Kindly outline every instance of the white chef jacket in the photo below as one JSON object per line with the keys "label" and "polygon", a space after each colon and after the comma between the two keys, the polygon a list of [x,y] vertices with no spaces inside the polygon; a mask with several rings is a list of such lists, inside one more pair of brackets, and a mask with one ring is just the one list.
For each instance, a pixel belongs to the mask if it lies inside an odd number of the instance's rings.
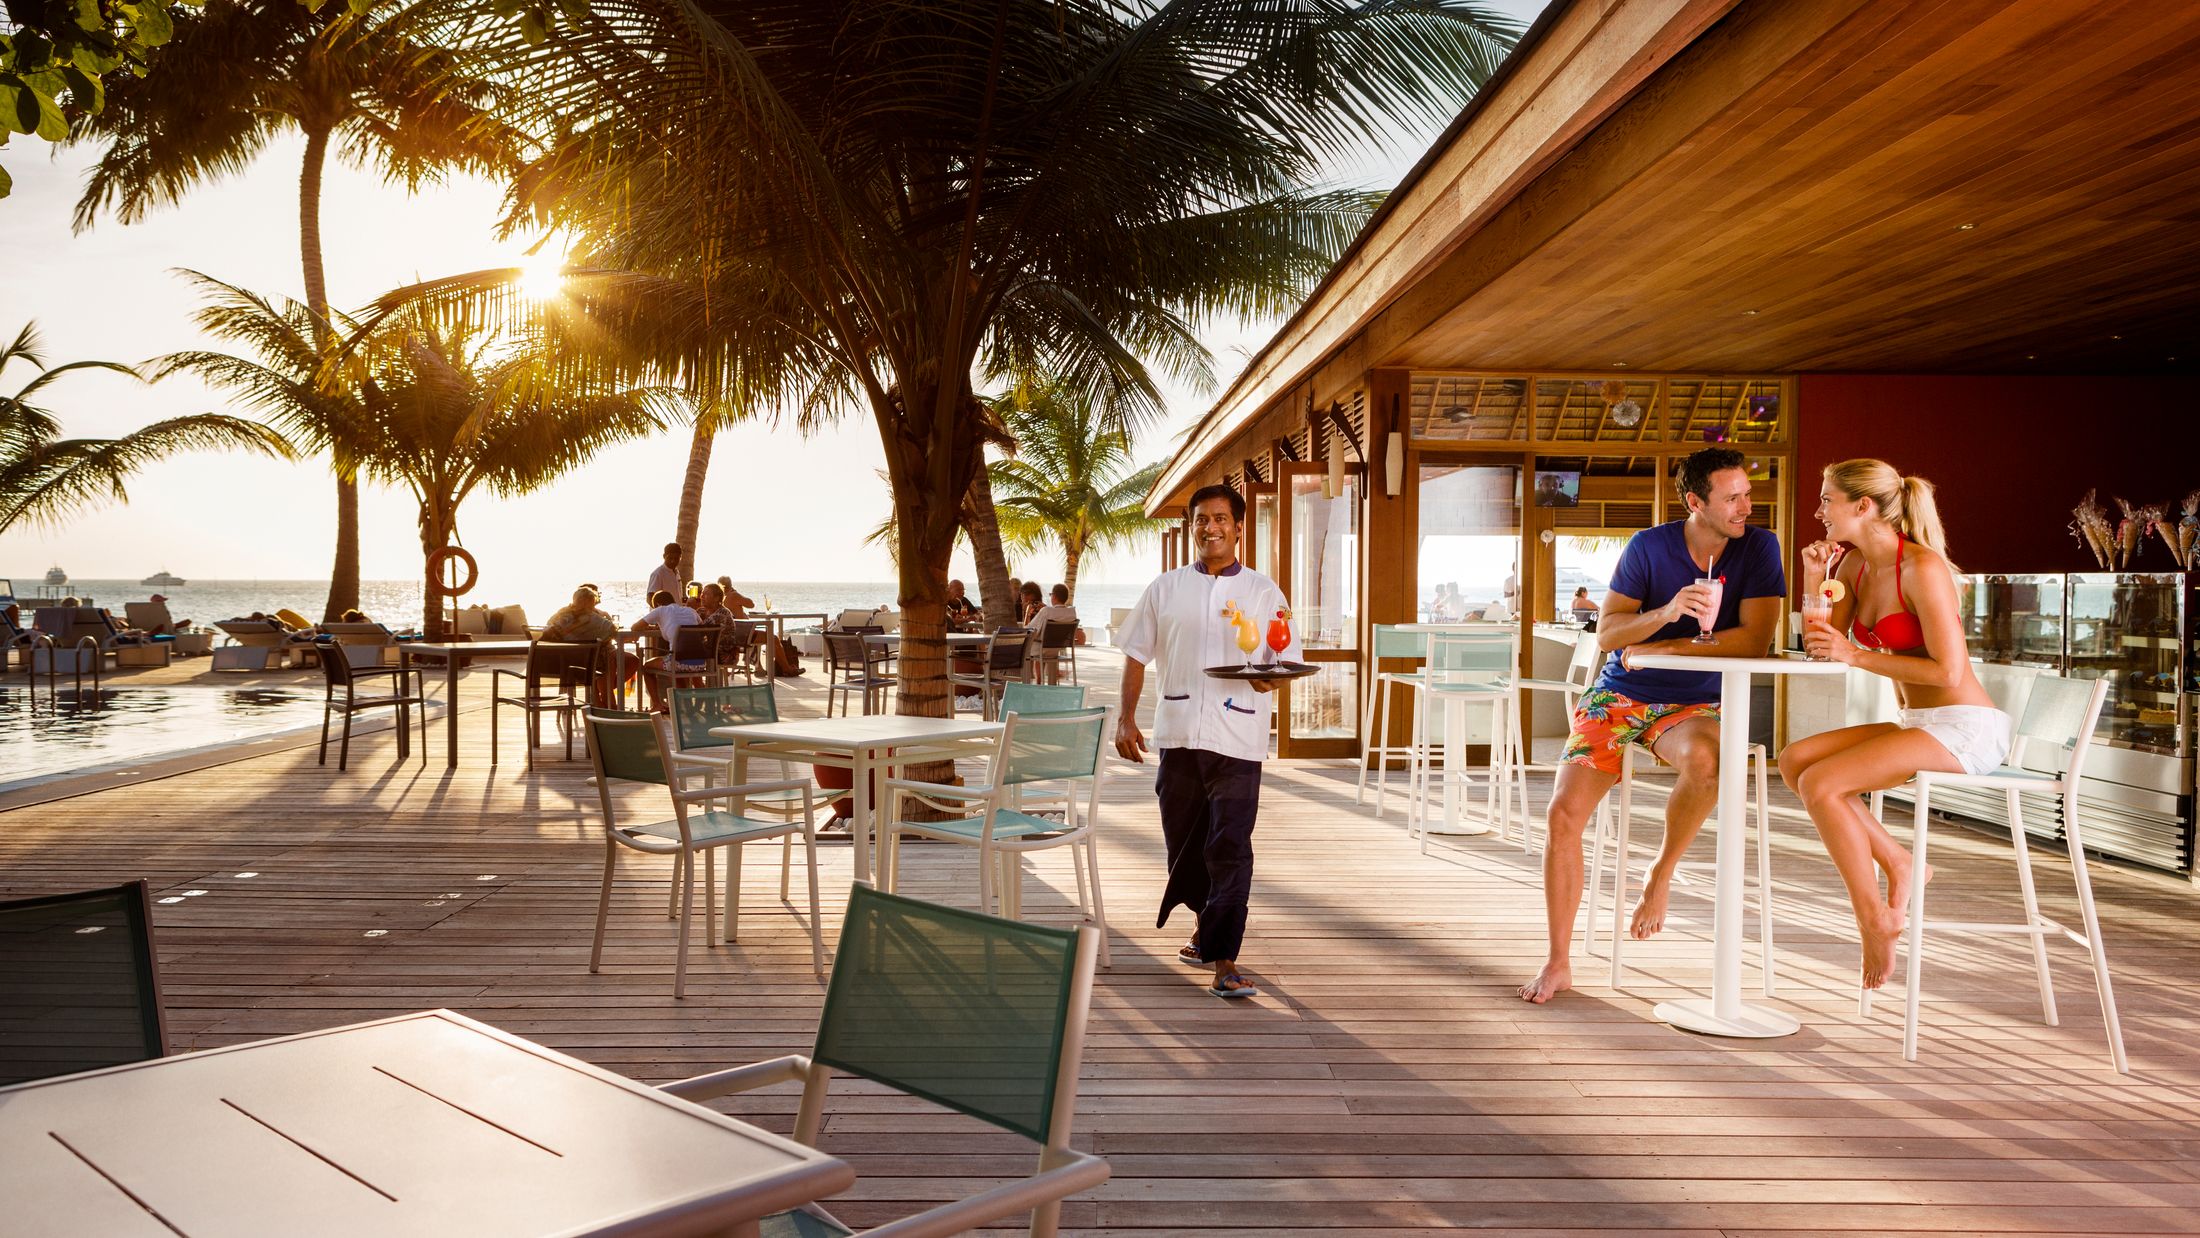
{"label": "white chef jacket", "polygon": [[[1226,603],[1233,601],[1254,622],[1265,640],[1268,622],[1287,604],[1281,590],[1267,577],[1240,564],[1214,577],[1196,563],[1162,574],[1145,590],[1115,640],[1125,655],[1153,669],[1160,698],[1156,708],[1153,742],[1156,748],[1195,748],[1256,762],[1267,756],[1274,694],[1255,691],[1249,683],[1211,678],[1203,673],[1206,667],[1243,665],[1246,656],[1237,648],[1235,629],[1223,616]],[[1269,656],[1288,661],[1304,660],[1295,626],[1288,649],[1271,656],[1264,645],[1254,656],[1257,662]]]}

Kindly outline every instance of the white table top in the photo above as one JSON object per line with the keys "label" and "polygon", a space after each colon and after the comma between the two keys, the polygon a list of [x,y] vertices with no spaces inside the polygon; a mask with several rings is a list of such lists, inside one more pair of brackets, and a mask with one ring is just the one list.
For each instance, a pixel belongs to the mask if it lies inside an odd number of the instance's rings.
{"label": "white table top", "polygon": [[1842,663],[1828,661],[1816,662],[1800,657],[1770,657],[1750,658],[1665,654],[1639,654],[1630,659],[1630,665],[1637,668],[1686,670],[1709,672],[1742,672],[1771,675],[1816,674],[1840,674],[1847,669]]}
{"label": "white table top", "polygon": [[447,1011],[435,1011],[0,1089],[0,1192],[10,1236],[345,1236],[638,1235],[712,1232],[845,1190],[855,1176],[844,1162]]}
{"label": "white table top", "polygon": [[856,716],[746,724],[711,728],[712,736],[758,743],[788,743],[823,749],[845,750],[993,737],[1002,731],[1003,723],[969,719],[947,719],[890,715],[862,715]]}

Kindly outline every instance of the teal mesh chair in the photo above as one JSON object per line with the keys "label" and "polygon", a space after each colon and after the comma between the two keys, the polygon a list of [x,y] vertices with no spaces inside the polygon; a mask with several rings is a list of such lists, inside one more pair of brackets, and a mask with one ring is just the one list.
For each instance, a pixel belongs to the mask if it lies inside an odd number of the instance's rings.
{"label": "teal mesh chair", "polygon": [[[1524,849],[1529,846],[1526,780],[1519,761],[1523,746],[1519,721],[1518,664],[1519,634],[1516,627],[1492,625],[1485,631],[1438,631],[1429,635],[1428,661],[1421,678],[1413,716],[1408,832],[1419,836],[1424,854],[1428,848],[1429,799],[1442,796],[1453,784],[1477,785],[1486,797],[1486,812],[1502,835],[1513,822],[1513,791],[1519,791],[1520,840]],[[1439,766],[1435,758],[1438,741],[1428,723],[1439,705],[1447,727],[1464,724],[1468,707],[1487,707],[1490,711],[1490,761],[1480,772],[1449,763]],[[1448,748],[1453,738],[1447,730],[1443,742]]]}
{"label": "teal mesh chair", "polygon": [[[815,1147],[820,1134],[830,1079],[836,1070],[915,1096],[1041,1143],[1036,1174],[868,1231],[873,1238],[945,1238],[990,1225],[1028,1211],[1033,1238],[1051,1238],[1059,1229],[1061,1201],[1106,1182],[1108,1162],[1070,1147],[1083,1040],[1101,931],[1090,927],[1067,930],[1029,925],[879,892],[860,883],[853,886],[812,1055],[790,1056],[664,1085],[674,1095],[697,1102],[799,1079],[804,1087],[793,1138]],[[854,1232],[815,1205],[762,1220],[763,1238],[847,1235]]]}
{"label": "teal mesh chair", "polygon": [[1084,709],[1086,704],[1086,688],[1078,685],[1049,685],[1014,681],[1003,686],[999,707],[1003,714],[1015,713],[1030,714],[1064,712]]}
{"label": "teal mesh chair", "polygon": [[[711,688],[674,689],[670,699],[670,714],[676,746],[671,759],[678,770],[701,772],[706,786],[719,781],[734,783],[732,740],[712,734],[713,728],[779,721],[773,684],[769,679],[753,684]],[[800,783],[798,788],[748,796],[746,812],[792,819],[801,813],[811,781],[788,770],[786,761],[772,760],[777,780]],[[790,897],[792,833],[782,837],[781,900]]]}
{"label": "teal mesh chair", "polygon": [[[2104,678],[2088,680],[2043,673],[2030,680],[2028,697],[2014,727],[2012,750],[2001,768],[1980,774],[1925,771],[1915,777],[1913,861],[1924,867],[1931,823],[1930,796],[1938,788],[1961,788],[2003,796],[2024,920],[2020,923],[1927,921],[1925,914],[1926,882],[1912,882],[1903,948],[1907,956],[1903,1056],[1917,1060],[1924,953],[1928,932],[2029,937],[2045,1025],[2060,1024],[2046,950],[2049,937],[2068,941],[2083,950],[2094,974],[2113,1066],[2121,1074],[2129,1068],[2086,856],[2080,800],[2084,771],[2110,681]],[[2040,911],[2031,869],[2021,798],[2028,794],[2052,799],[2059,811],[2084,931],[2076,933]],[[1861,990],[1861,1014],[1871,1013],[1872,992]],[[1880,815],[1884,791],[1870,796],[1873,815]]]}
{"label": "teal mesh chair", "polygon": [[[1360,766],[1354,804],[1364,805],[1370,762],[1375,770],[1376,797],[1375,816],[1379,819],[1385,806],[1389,763],[1393,759],[1411,759],[1412,749],[1391,744],[1389,724],[1393,685],[1415,692],[1423,679],[1420,667],[1428,655],[1428,633],[1424,630],[1409,630],[1400,625],[1374,624],[1369,646],[1371,674],[1367,675],[1363,715],[1368,721],[1361,731],[1370,741]],[[1384,662],[1410,661],[1415,664],[1413,670],[1381,669]]]}
{"label": "teal mesh chair", "polygon": [[[998,894],[1001,915],[1016,919],[1022,912],[1022,857],[1029,852],[1070,847],[1080,914],[1101,931],[1101,966],[1109,966],[1103,898],[1097,863],[1097,820],[1103,771],[1100,756],[1112,709],[1096,707],[1074,712],[1008,715],[981,784],[954,786],[901,779],[884,780],[880,833],[882,886],[891,890],[898,878],[901,836],[912,835],[977,848],[980,910],[992,912]],[[1035,787],[1060,793],[1064,816],[1058,821],[1018,806],[1024,790]],[[914,820],[908,811],[911,803],[951,816],[941,820]]]}
{"label": "teal mesh chair", "polygon": [[[703,862],[706,941],[716,941],[714,855],[721,848],[728,852],[725,941],[737,941],[742,843],[802,835],[809,875],[810,925],[814,969],[823,976],[823,950],[820,925],[814,809],[807,781],[791,780],[688,789],[685,784],[699,777],[700,771],[681,769],[674,764],[669,723],[662,715],[591,709],[587,717],[589,744],[606,836],[604,867],[590,966],[592,974],[600,969],[616,859],[622,847],[650,855],[672,855],[679,927],[674,996],[683,997],[695,888],[695,859],[699,853]],[[622,824],[613,789],[614,781],[663,784],[672,799],[672,819]],[[749,797],[798,790],[802,798],[800,820],[765,820],[745,815]],[[723,803],[723,807],[690,807]]]}

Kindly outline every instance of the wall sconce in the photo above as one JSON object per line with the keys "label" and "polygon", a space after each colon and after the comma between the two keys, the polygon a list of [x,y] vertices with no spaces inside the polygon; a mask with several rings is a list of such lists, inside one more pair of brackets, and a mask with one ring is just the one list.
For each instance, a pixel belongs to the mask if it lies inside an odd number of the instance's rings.
{"label": "wall sconce", "polygon": [[1394,392],[1390,422],[1392,428],[1387,435],[1384,465],[1386,497],[1396,498],[1401,496],[1405,461],[1404,439],[1402,432],[1395,428],[1399,423],[1399,396]]}

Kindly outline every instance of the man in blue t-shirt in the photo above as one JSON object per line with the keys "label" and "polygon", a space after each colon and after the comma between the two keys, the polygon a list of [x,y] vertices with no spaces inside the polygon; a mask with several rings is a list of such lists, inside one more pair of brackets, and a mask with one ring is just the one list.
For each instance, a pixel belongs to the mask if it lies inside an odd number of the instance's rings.
{"label": "man in blue t-shirt", "polygon": [[[1751,484],[1741,453],[1714,446],[1685,457],[1675,482],[1688,517],[1642,531],[1631,538],[1614,572],[1595,633],[1601,649],[1614,654],[1575,711],[1549,809],[1544,871],[1550,954],[1539,976],[1519,989],[1524,1000],[1539,1003],[1570,987],[1571,934],[1583,889],[1582,837],[1586,823],[1619,776],[1625,743],[1637,743],[1677,770],[1663,844],[1633,916],[1630,934],[1640,940],[1662,929],[1673,871],[1717,802],[1719,674],[1630,667],[1631,655],[1658,652],[1734,657],[1764,657],[1770,650],[1787,593],[1777,537],[1745,522],[1752,511]],[[1692,641],[1707,622],[1714,641]]]}

